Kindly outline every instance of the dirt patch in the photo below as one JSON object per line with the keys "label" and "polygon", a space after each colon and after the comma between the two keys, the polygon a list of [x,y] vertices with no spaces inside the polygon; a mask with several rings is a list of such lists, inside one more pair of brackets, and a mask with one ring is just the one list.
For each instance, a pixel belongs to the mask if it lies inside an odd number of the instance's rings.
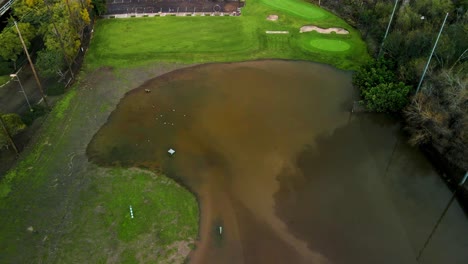
{"label": "dirt patch", "polygon": [[179,241],[172,244],[172,245],[168,247],[168,250],[172,252],[172,253],[167,259],[167,263],[183,263],[191,251],[190,244],[194,243],[192,242],[194,241]]}
{"label": "dirt patch", "polygon": [[326,29],[311,25],[307,25],[300,28],[300,33],[315,31],[319,33],[326,34],[330,34],[333,32],[335,32],[337,34],[349,34],[349,31],[346,30],[342,28],[326,28]]}
{"label": "dirt patch", "polygon": [[232,12],[236,11],[239,6],[237,3],[226,3],[224,6],[224,11],[227,12]]}
{"label": "dirt patch", "polygon": [[277,21],[279,17],[277,16],[279,15],[277,15],[271,14],[273,15],[269,15],[267,18],[267,20],[272,21]]}

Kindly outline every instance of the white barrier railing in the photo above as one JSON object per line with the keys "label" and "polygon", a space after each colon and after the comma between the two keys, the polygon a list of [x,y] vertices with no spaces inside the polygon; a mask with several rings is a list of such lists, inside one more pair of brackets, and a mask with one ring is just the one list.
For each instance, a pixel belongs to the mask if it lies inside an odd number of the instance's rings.
{"label": "white barrier railing", "polygon": [[1,16],[8,11],[15,0],[9,0],[0,7],[0,16]]}

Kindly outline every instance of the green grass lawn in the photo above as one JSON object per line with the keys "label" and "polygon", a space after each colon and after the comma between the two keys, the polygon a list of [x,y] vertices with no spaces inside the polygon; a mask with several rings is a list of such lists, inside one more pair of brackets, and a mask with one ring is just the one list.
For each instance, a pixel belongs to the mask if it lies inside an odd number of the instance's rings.
{"label": "green grass lawn", "polygon": [[[97,263],[108,258],[106,250],[112,247],[112,241],[120,241],[117,252],[122,263],[162,263],[172,256],[180,264],[185,258],[176,256],[174,251],[181,242],[189,249],[193,247],[198,234],[198,207],[195,197],[173,181],[163,176],[158,176],[145,171],[134,169],[130,170],[115,168],[113,169],[98,169],[96,175],[92,175],[92,184],[81,193],[81,200],[86,206],[81,207],[75,212],[78,217],[61,246],[59,259],[64,263]],[[129,208],[131,204],[134,218],[131,218]]]}
{"label": "green grass lawn", "polygon": [[[213,62],[225,62],[275,58],[282,59],[308,60],[326,63],[345,69],[354,69],[369,58],[365,45],[357,31],[348,25],[344,21],[325,10],[300,0],[251,0],[243,10],[243,15],[239,17],[204,17],[200,16],[190,17],[177,17],[173,16],[144,18],[114,19],[101,20],[97,22],[95,33],[86,60],[88,66],[92,68],[103,66],[125,67],[140,65],[156,61],[194,63]],[[312,24],[323,27],[342,27],[349,31],[350,35],[342,35],[332,34],[325,36],[315,33],[299,33],[299,27],[308,24]],[[288,30],[290,34],[272,37],[265,34],[267,30]],[[324,46],[316,43],[324,38],[327,45],[349,47],[346,49],[323,49]],[[266,17],[270,14],[278,14],[280,18],[276,21],[267,21]]]}
{"label": "green grass lawn", "polygon": [[317,19],[326,17],[331,15],[323,9],[311,4],[301,0],[260,0],[261,3],[266,5],[274,9],[279,10],[307,19]]}
{"label": "green grass lawn", "polygon": [[12,78],[7,75],[0,75],[0,86],[4,84],[10,80]]}

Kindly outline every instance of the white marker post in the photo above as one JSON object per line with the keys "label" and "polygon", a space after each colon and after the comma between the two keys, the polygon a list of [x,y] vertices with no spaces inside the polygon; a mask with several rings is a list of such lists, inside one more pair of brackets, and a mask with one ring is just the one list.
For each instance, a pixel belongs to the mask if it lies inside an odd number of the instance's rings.
{"label": "white marker post", "polygon": [[222,234],[222,231],[223,229],[221,225],[219,228],[219,233]]}
{"label": "white marker post", "polygon": [[133,219],[134,218],[132,206],[131,205],[129,206],[131,218]]}
{"label": "white marker post", "polygon": [[172,148],[168,150],[168,153],[172,156],[175,152],[175,150],[173,150]]}

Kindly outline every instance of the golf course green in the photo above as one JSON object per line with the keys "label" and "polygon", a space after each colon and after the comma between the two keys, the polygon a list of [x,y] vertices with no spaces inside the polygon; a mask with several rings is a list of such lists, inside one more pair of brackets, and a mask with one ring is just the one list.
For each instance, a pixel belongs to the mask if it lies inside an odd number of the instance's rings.
{"label": "golf course green", "polygon": [[[343,69],[355,69],[369,58],[364,42],[361,40],[359,32],[350,26],[346,22],[325,10],[306,2],[298,0],[275,1],[252,0],[243,8],[242,15],[238,17],[226,16],[190,16],[186,17],[176,16],[150,17],[122,19],[106,19],[97,21],[94,38],[86,58],[87,66],[94,68],[105,66],[111,66],[119,68],[133,66],[139,66],[158,61],[163,62],[201,63],[208,62],[230,62],[271,58],[315,61],[330,64]],[[338,49],[323,49],[324,44],[317,44],[315,39],[310,45],[311,40],[317,38],[315,32],[299,33],[300,26],[310,24],[325,28],[332,27],[340,27],[350,31],[349,35],[326,34],[326,46],[342,47]],[[278,36],[269,36],[265,31],[289,31],[290,34]],[[266,17],[271,14],[279,15],[278,21],[267,21]]]}
{"label": "golf course green", "polygon": [[318,39],[314,39],[310,40],[310,44],[311,46],[322,50],[329,51],[345,51],[349,49],[350,45],[346,42],[342,41],[338,41],[329,39],[325,39],[317,38]]}

